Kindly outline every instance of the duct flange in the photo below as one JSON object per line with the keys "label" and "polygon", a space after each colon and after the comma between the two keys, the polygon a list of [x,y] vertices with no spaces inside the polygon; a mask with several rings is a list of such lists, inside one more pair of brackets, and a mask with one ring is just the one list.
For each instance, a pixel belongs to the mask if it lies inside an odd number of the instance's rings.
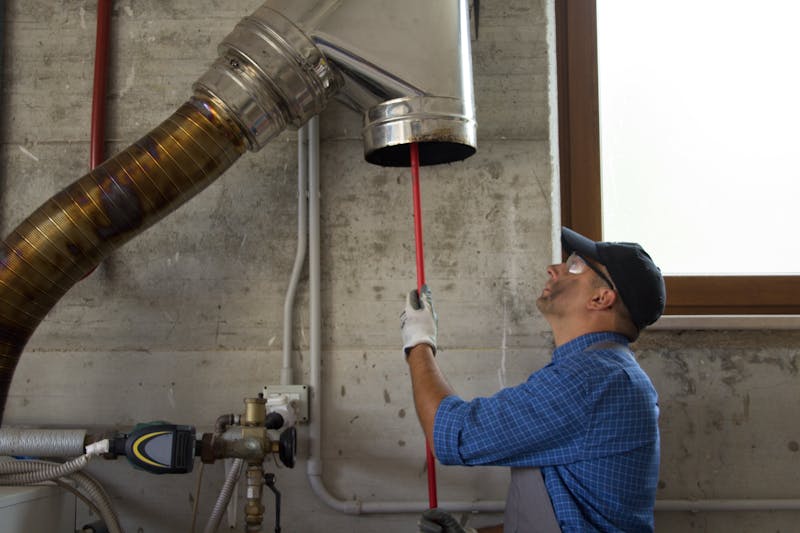
{"label": "duct flange", "polygon": [[195,95],[201,99],[206,98],[223,108],[233,117],[245,135],[250,150],[257,151],[288,125],[298,127],[320,112],[343,83],[341,77],[308,37],[288,19],[265,4],[249,17],[245,17],[221,43],[218,48],[220,56],[211,67],[194,85]]}
{"label": "duct flange", "polygon": [[461,99],[429,96],[413,96],[387,101],[373,107],[366,113],[363,134],[366,161],[383,166],[404,167],[410,166],[409,143],[419,143],[420,165],[431,165],[462,160],[474,154],[477,143],[476,122],[471,109]]}

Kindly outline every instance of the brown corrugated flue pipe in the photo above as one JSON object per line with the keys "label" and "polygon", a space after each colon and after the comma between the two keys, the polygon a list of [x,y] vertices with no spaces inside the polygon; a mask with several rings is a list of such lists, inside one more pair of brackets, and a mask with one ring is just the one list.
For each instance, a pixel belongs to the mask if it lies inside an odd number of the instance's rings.
{"label": "brown corrugated flue pipe", "polygon": [[124,151],[107,161],[48,200],[14,230],[0,246],[0,404],[4,407],[14,370],[28,340],[40,322],[60,298],[78,281],[114,250],[174,210],[221,175],[248,148],[245,138],[234,125],[201,101],[194,100],[185,104],[163,123]]}

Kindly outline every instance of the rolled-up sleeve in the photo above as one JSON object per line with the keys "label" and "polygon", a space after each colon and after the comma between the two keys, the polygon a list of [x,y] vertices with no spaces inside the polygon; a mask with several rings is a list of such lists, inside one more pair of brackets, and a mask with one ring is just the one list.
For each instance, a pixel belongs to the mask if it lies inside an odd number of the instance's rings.
{"label": "rolled-up sleeve", "polygon": [[434,449],[436,457],[444,465],[460,465],[464,464],[459,452],[459,444],[460,428],[469,406],[463,400],[456,396],[448,396],[442,400],[436,412],[434,426]]}

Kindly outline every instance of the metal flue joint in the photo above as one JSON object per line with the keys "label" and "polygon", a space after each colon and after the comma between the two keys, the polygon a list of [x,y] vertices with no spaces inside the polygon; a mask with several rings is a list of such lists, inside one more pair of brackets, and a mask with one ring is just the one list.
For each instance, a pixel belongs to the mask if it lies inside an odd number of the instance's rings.
{"label": "metal flue joint", "polygon": [[244,18],[222,42],[219,47],[220,56],[208,71],[194,85],[195,92],[226,111],[234,119],[246,138],[250,150],[257,151],[289,125],[299,127],[324,109],[333,94],[342,86],[343,80],[339,74],[305,34],[287,18],[269,7],[268,1],[252,15]]}

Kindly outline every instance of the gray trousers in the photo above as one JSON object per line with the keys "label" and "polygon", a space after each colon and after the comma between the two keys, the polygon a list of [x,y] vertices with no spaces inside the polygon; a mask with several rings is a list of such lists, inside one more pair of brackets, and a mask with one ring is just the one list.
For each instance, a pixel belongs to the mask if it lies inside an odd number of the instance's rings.
{"label": "gray trousers", "polygon": [[503,529],[504,533],[561,533],[544,481],[538,468],[511,468],[511,480],[506,501]]}

